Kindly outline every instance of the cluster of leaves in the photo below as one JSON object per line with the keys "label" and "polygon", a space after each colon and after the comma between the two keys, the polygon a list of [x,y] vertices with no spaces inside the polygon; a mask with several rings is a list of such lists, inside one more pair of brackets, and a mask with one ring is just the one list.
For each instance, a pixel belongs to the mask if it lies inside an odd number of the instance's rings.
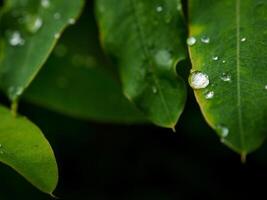
{"label": "cluster of leaves", "polygon": [[[243,158],[261,145],[267,133],[265,129],[265,118],[267,114],[267,82],[265,78],[267,62],[264,58],[267,46],[266,15],[267,4],[261,0],[234,1],[200,0],[183,1],[183,6],[180,0],[103,0],[95,0],[95,9],[84,10],[76,24],[70,28],[60,37],[66,26],[74,24],[84,7],[84,0],[39,0],[6,0],[0,11],[0,88],[12,102],[11,112],[6,107],[0,106],[0,131],[0,161],[12,167],[41,190],[51,194],[55,188],[58,178],[56,161],[48,142],[37,127],[26,119],[16,114],[18,101],[21,97],[26,101],[72,116],[84,119],[113,123],[144,123],[149,121],[159,126],[174,129],[186,103],[187,89],[186,81],[177,72],[177,64],[188,58],[188,49],[192,65],[192,73],[189,79],[202,112],[206,120],[226,145],[241,154]],[[187,32],[189,26],[189,37],[186,44]],[[107,56],[103,53],[98,37]],[[94,17],[96,17],[99,29],[97,28]],[[182,11],[187,10],[188,16]]]}

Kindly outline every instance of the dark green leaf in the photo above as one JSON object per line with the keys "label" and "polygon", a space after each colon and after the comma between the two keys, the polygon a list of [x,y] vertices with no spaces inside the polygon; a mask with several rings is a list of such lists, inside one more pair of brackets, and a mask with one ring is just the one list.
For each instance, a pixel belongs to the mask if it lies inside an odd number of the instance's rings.
{"label": "dark green leaf", "polygon": [[190,50],[193,66],[193,70],[208,75],[209,81],[209,85],[204,89],[195,90],[195,94],[198,102],[206,119],[213,129],[215,129],[226,145],[245,156],[249,152],[253,151],[261,145],[266,135],[267,99],[267,82],[266,78],[267,74],[267,62],[265,58],[267,50],[267,12],[267,2],[259,0],[237,0],[233,1],[223,0],[209,0],[205,1],[197,0],[192,0],[189,5],[190,25],[190,35],[196,38],[197,42],[191,46]]}
{"label": "dark green leaf", "polygon": [[57,184],[58,178],[58,173],[56,161],[52,150],[48,142],[41,132],[37,127],[24,117],[14,117],[9,110],[1,106],[0,107],[0,114],[1,118],[0,129],[0,161],[6,164],[14,169],[22,175],[29,181],[38,188],[42,191],[51,194],[55,188]]}
{"label": "dark green leaf", "polygon": [[[0,88],[6,92],[11,100],[16,100],[18,97],[31,82],[47,58],[53,47],[57,39],[63,30],[68,24],[73,22],[81,10],[83,4],[83,0],[67,0],[47,1],[25,0],[7,0],[5,5],[2,9],[0,15]],[[44,2],[50,2],[49,4],[45,4]]]}
{"label": "dark green leaf", "polygon": [[108,53],[110,53],[119,67],[125,95],[136,104],[139,109],[154,123],[160,126],[167,127],[174,127],[183,109],[185,103],[186,91],[184,82],[176,73],[176,64],[186,57],[186,49],[184,44],[185,28],[181,12],[181,5],[179,0],[152,0],[148,1],[136,0],[97,0],[97,14],[100,27],[102,41]]}
{"label": "dark green leaf", "polygon": [[135,108],[123,95],[119,84],[116,80],[115,74],[112,74],[112,69],[110,65],[107,61],[99,45],[97,28],[94,19],[92,10],[87,9],[79,20],[76,25],[67,30],[63,35],[62,39],[56,47],[53,53],[44,67],[29,88],[25,94],[25,98],[29,101],[52,109],[73,116],[105,122],[130,123],[140,121],[144,121],[144,117]]}

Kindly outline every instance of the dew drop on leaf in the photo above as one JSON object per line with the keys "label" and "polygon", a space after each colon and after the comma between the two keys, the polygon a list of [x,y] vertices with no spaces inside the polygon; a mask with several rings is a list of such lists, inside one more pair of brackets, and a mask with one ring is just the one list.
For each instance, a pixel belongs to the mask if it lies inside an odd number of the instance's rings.
{"label": "dew drop on leaf", "polygon": [[170,52],[166,50],[160,50],[156,53],[155,58],[155,60],[158,65],[161,66],[170,66],[170,65],[172,62],[172,60]]}
{"label": "dew drop on leaf", "polygon": [[57,12],[54,14],[54,18],[55,20],[59,20],[61,18],[61,14]]}
{"label": "dew drop on leaf", "polygon": [[206,36],[204,36],[201,38],[201,42],[206,44],[210,43],[210,38]]}
{"label": "dew drop on leaf", "polygon": [[226,82],[230,82],[231,80],[231,75],[227,73],[223,73],[220,78],[222,80]]}
{"label": "dew drop on leaf", "polygon": [[226,126],[222,125],[218,125],[217,128],[218,131],[222,138],[224,138],[228,136],[229,134],[229,130]]}
{"label": "dew drop on leaf", "polygon": [[76,22],[77,21],[73,18],[70,18],[68,21],[68,22],[70,25],[74,25]]}
{"label": "dew drop on leaf", "polygon": [[158,91],[156,86],[154,86],[152,87],[152,91],[155,95]]}
{"label": "dew drop on leaf", "polygon": [[23,90],[23,87],[17,86],[12,86],[8,88],[8,97],[13,100],[15,99],[22,94]]}
{"label": "dew drop on leaf", "polygon": [[11,34],[9,38],[9,44],[12,46],[23,46],[25,42],[25,41],[22,37],[19,31],[15,31],[12,33]]}
{"label": "dew drop on leaf", "polygon": [[162,12],[163,11],[163,7],[161,6],[157,6],[156,9],[157,12]]}
{"label": "dew drop on leaf", "polygon": [[190,74],[189,80],[190,86],[194,89],[201,89],[206,88],[209,84],[209,79],[208,75],[199,71],[195,71]]}
{"label": "dew drop on leaf", "polygon": [[54,36],[55,39],[58,39],[60,37],[60,33],[55,33]]}
{"label": "dew drop on leaf", "polygon": [[48,8],[50,5],[50,1],[48,0],[41,0],[41,6],[44,8]]}
{"label": "dew drop on leaf", "polygon": [[265,90],[267,90],[267,85],[264,86]]}
{"label": "dew drop on leaf", "polygon": [[212,56],[212,60],[216,61],[220,58],[218,56],[214,56],[213,58]]}
{"label": "dew drop on leaf", "polygon": [[245,42],[246,40],[246,38],[244,36],[242,39],[241,37],[241,42]]}
{"label": "dew drop on leaf", "polygon": [[226,63],[226,61],[224,60],[222,60],[222,63]]}
{"label": "dew drop on leaf", "polygon": [[205,98],[208,100],[213,98],[214,96],[214,91],[209,91],[205,94]]}
{"label": "dew drop on leaf", "polygon": [[32,33],[35,33],[42,27],[43,23],[42,19],[39,17],[31,17],[27,22],[27,26],[28,30]]}
{"label": "dew drop on leaf", "polygon": [[195,45],[197,41],[195,37],[190,37],[187,39],[187,43],[190,47],[191,46]]}

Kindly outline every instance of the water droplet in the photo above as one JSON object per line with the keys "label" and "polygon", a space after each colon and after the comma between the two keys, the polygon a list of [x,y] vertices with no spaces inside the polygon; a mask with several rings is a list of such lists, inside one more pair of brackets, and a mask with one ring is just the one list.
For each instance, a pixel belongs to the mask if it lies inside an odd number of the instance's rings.
{"label": "water droplet", "polygon": [[2,150],[0,150],[0,154],[4,154],[4,151]]}
{"label": "water droplet", "polygon": [[226,61],[224,60],[222,60],[222,63],[226,63]]}
{"label": "water droplet", "polygon": [[231,80],[231,75],[227,73],[223,73],[220,78],[222,80],[226,82],[230,82]]}
{"label": "water droplet", "polygon": [[161,6],[157,6],[156,9],[157,12],[162,12],[163,11],[163,7]]}
{"label": "water droplet", "polygon": [[180,2],[177,7],[177,10],[180,11],[182,10],[182,4]]}
{"label": "water droplet", "polygon": [[229,130],[226,126],[220,125],[219,126],[218,124],[217,129],[222,138],[224,138],[228,136],[229,134]]}
{"label": "water droplet", "polygon": [[264,86],[265,90],[267,90],[267,85]]}
{"label": "water droplet", "polygon": [[207,44],[210,42],[210,38],[206,36],[204,36],[201,38],[201,42]]}
{"label": "water droplet", "polygon": [[154,86],[152,87],[152,91],[155,95],[158,91],[156,86]]}
{"label": "water droplet", "polygon": [[216,61],[220,58],[218,56],[214,56],[213,58],[212,56],[212,60]]}
{"label": "water droplet", "polygon": [[61,18],[61,14],[57,12],[54,14],[54,18],[55,20],[59,20]]}
{"label": "water droplet", "polygon": [[9,42],[9,44],[12,46],[23,46],[25,42],[25,41],[22,37],[20,33],[21,32],[15,31],[10,35]]}
{"label": "water droplet", "polygon": [[214,96],[214,91],[210,91],[206,93],[205,96],[206,99],[212,99]]}
{"label": "water droplet", "polygon": [[74,18],[70,18],[68,21],[69,24],[72,25],[76,23],[76,20]]}
{"label": "water droplet", "polygon": [[55,33],[54,36],[55,39],[58,39],[60,37],[60,33]]}
{"label": "water droplet", "polygon": [[241,37],[241,42],[245,42],[246,40],[246,38],[244,36],[242,39]]}
{"label": "water droplet", "polygon": [[8,88],[8,96],[11,100],[15,100],[17,97],[21,95],[23,91],[23,87],[19,86],[12,86]]}
{"label": "water droplet", "polygon": [[158,65],[161,66],[170,66],[172,64],[172,60],[170,52],[166,50],[160,50],[156,53],[155,57],[155,60]]}
{"label": "water droplet", "polygon": [[35,33],[42,27],[43,23],[42,19],[39,17],[29,17],[29,19],[27,21],[27,27],[28,29],[31,33]]}
{"label": "water droplet", "polygon": [[194,89],[201,89],[206,88],[209,84],[209,79],[208,75],[199,71],[195,71],[190,74],[189,80],[190,86]]}
{"label": "water droplet", "polygon": [[50,1],[48,0],[41,0],[41,6],[45,8],[48,8],[50,5]]}
{"label": "water droplet", "polygon": [[195,37],[190,37],[187,39],[187,43],[190,47],[191,46],[195,45],[197,41]]}

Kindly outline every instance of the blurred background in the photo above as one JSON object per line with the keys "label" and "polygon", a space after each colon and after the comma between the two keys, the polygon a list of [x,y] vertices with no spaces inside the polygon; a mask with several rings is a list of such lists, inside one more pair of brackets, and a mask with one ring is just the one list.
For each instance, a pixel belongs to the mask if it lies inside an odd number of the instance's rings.
{"label": "blurred background", "polygon": [[[126,125],[120,124],[118,119],[115,119],[116,123],[98,122],[102,120],[90,120],[88,116],[77,117],[80,111],[75,112],[74,114],[60,106],[64,100],[74,102],[69,96],[89,95],[81,91],[73,95],[71,86],[64,87],[67,81],[61,80],[58,86],[52,87],[54,81],[52,74],[48,79],[52,84],[48,92],[42,89],[42,81],[45,82],[46,75],[51,73],[49,66],[45,66],[20,103],[19,112],[27,117],[40,127],[53,147],[58,162],[60,179],[58,186],[54,194],[61,199],[74,200],[107,200],[111,199],[124,200],[154,200],[195,199],[199,198],[212,199],[257,199],[257,195],[265,196],[265,181],[267,177],[267,146],[265,145],[248,157],[246,164],[241,164],[240,156],[230,150],[222,144],[214,132],[209,128],[201,114],[198,106],[190,89],[188,89],[188,99],[186,107],[177,125],[175,133],[168,129],[161,128],[145,123],[137,125]],[[0,200],[16,200],[23,199],[46,200],[54,198],[40,192],[10,168],[0,164]],[[98,35],[92,11],[92,1],[88,1],[83,13],[77,24],[69,28],[62,40],[71,37],[75,30],[82,31],[87,30],[89,40],[82,42],[94,46],[99,42],[94,36]],[[58,45],[48,61],[48,65],[59,65],[64,49]],[[182,74],[186,78],[191,65],[187,60],[181,64],[186,69]],[[68,94],[62,97],[55,96],[57,88]],[[0,95],[2,103],[9,104],[4,95]],[[99,56],[99,47],[95,47],[94,56]],[[55,98],[60,105],[54,105]],[[94,118],[101,118],[101,110],[98,116]],[[94,61],[90,60],[89,65],[93,65]],[[106,87],[105,83],[102,83],[100,87]],[[113,71],[111,66],[107,71]],[[88,54],[93,54],[88,49]],[[76,62],[81,61],[76,57]]]}

